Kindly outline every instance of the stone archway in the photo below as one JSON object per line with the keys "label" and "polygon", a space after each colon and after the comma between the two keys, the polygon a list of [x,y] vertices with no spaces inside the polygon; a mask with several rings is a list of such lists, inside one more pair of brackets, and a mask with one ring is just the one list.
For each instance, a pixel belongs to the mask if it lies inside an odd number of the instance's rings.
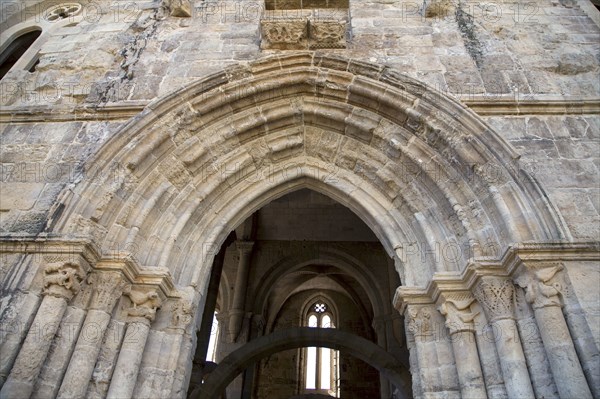
{"label": "stone archway", "polygon": [[[302,52],[279,55],[221,71],[149,105],[109,140],[89,162],[83,181],[64,191],[48,216],[48,232],[65,240],[78,240],[88,254],[78,267],[81,275],[91,269],[97,277],[88,290],[94,302],[83,326],[103,321],[103,336],[127,281],[178,305],[158,312],[160,325],[150,327],[157,307],[149,308],[144,338],[132,352],[153,356],[143,349],[146,341],[160,342],[177,360],[154,358],[146,367],[139,357],[131,368],[125,352],[110,385],[118,391],[120,378],[139,374],[141,380],[129,379],[126,392],[149,396],[158,385],[166,396],[185,389],[185,376],[176,375],[174,370],[189,369],[193,332],[200,315],[192,309],[205,298],[212,260],[231,230],[266,203],[298,189],[309,188],[326,195],[351,209],[371,228],[393,261],[405,287],[398,290],[395,307],[408,317],[407,330],[414,342],[410,355],[417,393],[430,394],[460,390],[469,395],[468,365],[479,365],[479,358],[454,360],[449,342],[433,342],[432,325],[460,319],[455,313],[481,306],[467,316],[481,315],[483,322],[504,322],[516,332],[513,279],[524,291],[541,283],[535,271],[577,253],[596,249],[564,245],[572,237],[540,186],[520,167],[517,153],[494,131],[462,104],[392,69],[339,57]],[[534,394],[521,344],[514,340],[488,345],[486,364],[501,365],[508,395]],[[66,394],[78,393],[91,375],[101,346],[91,348],[82,336],[65,351],[73,351],[73,356],[63,356],[61,368],[67,370],[60,389]],[[554,364],[573,368],[572,374],[555,372],[554,378],[572,393],[588,379],[597,380],[595,353],[585,350],[586,343],[569,340],[569,354],[583,353],[584,372],[556,357]],[[20,374],[29,364],[17,358],[12,386],[23,383],[30,389],[31,379]],[[35,350],[45,357],[49,349],[32,335],[19,353]],[[460,324],[452,333],[473,332],[472,326]],[[557,342],[543,342],[550,357]],[[427,370],[429,357],[435,357],[440,365]],[[484,377],[478,369],[477,388],[481,392]],[[421,256],[453,250],[453,256]],[[494,305],[499,301],[506,305],[500,315]],[[48,273],[55,273],[58,261],[52,260]],[[551,266],[551,279],[562,269]],[[578,376],[570,384],[563,376]],[[438,384],[443,369],[445,385]],[[566,322],[560,332],[569,335]],[[104,255],[116,252],[118,260]],[[499,360],[494,350],[502,350]]]}
{"label": "stone archway", "polygon": [[[100,172],[76,187],[63,214],[54,229],[72,235],[93,234],[103,247],[115,242],[136,246],[141,264],[169,268],[177,284],[198,286],[201,292],[214,252],[232,229],[254,211],[275,198],[300,188],[309,188],[329,196],[354,211],[375,232],[390,256],[398,259],[397,269],[406,285],[426,286],[435,272],[461,270],[472,256],[499,256],[513,242],[569,238],[569,233],[537,184],[519,167],[516,155],[500,137],[461,104],[393,70],[348,59],[323,57],[308,52],[294,55],[270,57],[247,66],[234,67],[211,76],[150,106],[101,149],[94,161]],[[451,259],[407,259],[415,252],[435,251],[441,245],[459,252]],[[159,203],[167,205],[160,213],[152,209]],[[418,243],[419,248],[408,248],[409,243]]]}
{"label": "stone archway", "polygon": [[369,341],[353,334],[335,329],[307,328],[299,328],[281,330],[254,340],[227,356],[206,378],[205,382],[191,397],[195,399],[210,399],[218,397],[230,382],[251,363],[278,352],[285,350],[313,346],[325,347],[343,351],[373,366],[386,378],[398,387],[406,387],[406,381],[411,379],[409,373],[396,359],[380,347]]}

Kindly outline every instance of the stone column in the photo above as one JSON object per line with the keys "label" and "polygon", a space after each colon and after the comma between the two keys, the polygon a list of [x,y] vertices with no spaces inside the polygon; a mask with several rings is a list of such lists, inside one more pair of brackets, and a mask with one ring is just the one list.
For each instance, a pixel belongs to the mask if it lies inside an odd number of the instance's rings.
{"label": "stone column", "polygon": [[189,335],[185,333],[190,323],[192,322],[195,309],[194,309],[192,296],[182,298],[175,302],[172,308],[171,323],[169,330],[176,338],[173,351],[177,355],[173,357],[172,361],[175,367],[179,372],[171,374],[167,381],[170,387],[170,397],[181,397],[186,395],[187,390],[189,383],[189,365],[188,361],[192,360],[181,354],[186,353],[185,348],[185,343],[190,342]]}
{"label": "stone column", "polygon": [[[477,344],[480,360],[488,397],[496,399],[508,399],[508,395],[505,386],[497,350],[493,339],[489,339],[487,331],[493,330],[484,322],[480,323],[476,323],[477,330],[476,335]],[[484,321],[485,317],[481,316]]]}
{"label": "stone column", "polygon": [[554,265],[549,267],[543,267],[538,269],[526,268],[515,278],[516,282],[526,290],[525,298],[533,307],[535,317],[560,397],[565,398],[591,399],[592,395],[578,357],[561,308],[559,284],[549,285],[550,280],[562,269],[562,265]]}
{"label": "stone column", "polygon": [[522,347],[519,341],[517,327],[515,322],[514,299],[514,287],[510,278],[490,276],[482,276],[479,281],[474,291],[474,295],[483,308],[488,320],[495,331],[495,339],[507,393],[510,398],[535,398],[529,375]]}
{"label": "stone column", "polygon": [[133,290],[129,289],[125,293],[131,300],[134,306],[128,309],[128,321],[127,328],[123,342],[111,381],[107,396],[108,399],[130,398],[133,394],[142,357],[148,336],[151,323],[155,319],[156,310],[160,307],[161,301],[157,292],[153,291],[146,292],[138,290]]}
{"label": "stone column", "polygon": [[56,382],[62,381],[65,372],[67,368],[85,318],[91,297],[92,288],[89,284],[82,288],[77,296],[73,298],[64,315],[55,340],[53,341],[49,351],[48,356],[42,368],[34,389],[33,398],[55,398],[61,385]]}
{"label": "stone column", "polygon": [[525,291],[521,288],[516,288],[515,291],[517,324],[524,352],[529,368],[530,376],[535,393],[537,398],[552,399],[557,399],[560,397],[553,378],[550,366],[534,315],[532,308],[525,298]]}
{"label": "stone column", "polygon": [[455,294],[453,295],[445,295],[445,302],[440,306],[439,310],[446,318],[445,324],[449,331],[451,339],[454,354],[462,398],[469,399],[474,399],[487,398],[486,390],[477,347],[473,320],[480,312],[470,312],[470,307],[475,299],[469,294]]}
{"label": "stone column", "polygon": [[0,397],[29,398],[33,390],[34,386],[67,307],[68,302],[80,288],[80,283],[84,276],[81,266],[72,262],[57,262],[46,265],[43,278],[44,290],[44,297],[7,380],[0,391]]}
{"label": "stone column", "polygon": [[237,241],[236,245],[239,252],[239,260],[233,296],[232,307],[229,312],[230,316],[229,325],[229,338],[230,342],[235,342],[240,332],[245,314],[245,310],[244,309],[247,290],[250,261],[250,257],[254,243],[253,241]]}
{"label": "stone column", "polygon": [[418,398],[423,397],[423,391],[421,385],[419,369],[415,338],[408,320],[406,317],[405,322],[406,334],[406,338],[407,348],[409,352],[409,362],[412,378],[412,389],[413,397]]}
{"label": "stone column", "polygon": [[431,317],[434,310],[433,306],[427,305],[422,306],[416,305],[407,305],[406,317],[408,321],[408,332],[414,336],[416,356],[418,365],[416,370],[410,370],[414,373],[418,371],[422,398],[435,398],[437,389],[441,383],[441,379],[438,366],[437,351]]}
{"label": "stone column", "polygon": [[80,398],[84,397],[98,357],[106,330],[110,321],[112,311],[117,301],[121,296],[125,283],[119,272],[99,272],[90,276],[90,282],[94,287],[91,304],[79,336],[72,356],[57,397],[62,398]]}
{"label": "stone column", "polygon": [[[386,325],[386,321],[384,317],[378,317],[373,320],[372,326],[376,334],[377,338],[377,344],[382,348],[387,350]],[[380,375],[380,394],[381,398],[387,398],[391,397],[390,383],[386,378]]]}

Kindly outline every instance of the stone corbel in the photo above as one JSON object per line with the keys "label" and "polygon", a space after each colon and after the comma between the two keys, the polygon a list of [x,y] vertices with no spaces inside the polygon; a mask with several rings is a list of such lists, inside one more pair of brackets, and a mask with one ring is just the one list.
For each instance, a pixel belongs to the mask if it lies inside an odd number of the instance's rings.
{"label": "stone corbel", "polygon": [[346,48],[347,24],[347,16],[339,18],[331,18],[325,19],[317,14],[308,12],[304,13],[295,18],[289,18],[283,14],[271,17],[264,17],[260,22],[262,40],[260,48],[264,49],[295,50],[329,48]]}
{"label": "stone corbel", "polygon": [[263,49],[296,50],[307,48],[308,28],[307,18],[299,18],[297,19],[289,19],[261,20],[260,24],[262,40],[261,47]]}
{"label": "stone corbel", "polygon": [[309,40],[309,46],[312,49],[327,48],[346,48],[346,38],[347,24],[345,20],[333,20],[311,19],[308,24]]}

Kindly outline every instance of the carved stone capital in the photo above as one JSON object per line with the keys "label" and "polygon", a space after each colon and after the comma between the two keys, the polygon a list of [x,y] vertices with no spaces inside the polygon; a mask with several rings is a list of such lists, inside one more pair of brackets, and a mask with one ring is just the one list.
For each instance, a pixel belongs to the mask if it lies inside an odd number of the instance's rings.
{"label": "carved stone capital", "polygon": [[43,285],[44,289],[43,294],[66,299],[68,301],[75,295],[78,293],[81,287],[81,281],[86,277],[80,264],[72,262],[54,262],[46,265],[44,269]]}
{"label": "carved stone capital", "polygon": [[111,313],[117,301],[121,296],[126,284],[121,274],[117,272],[96,272],[89,276],[88,283],[93,285],[93,292],[90,307],[92,309],[100,310],[109,313]]}
{"label": "carved stone capital", "polygon": [[551,306],[562,306],[560,298],[562,294],[563,288],[561,283],[554,280],[558,273],[564,269],[563,264],[558,263],[554,264],[549,264],[532,268],[527,267],[523,268],[522,272],[515,277],[515,283],[525,289],[525,299],[531,304],[534,309]]}
{"label": "carved stone capital", "polygon": [[123,294],[129,297],[133,306],[127,309],[127,313],[129,317],[134,319],[143,318],[151,322],[154,320],[157,310],[161,305],[162,301],[158,293],[154,290],[145,290],[138,288],[133,288],[128,286],[124,289]]}
{"label": "carved stone capital", "polygon": [[509,278],[504,277],[484,276],[479,281],[474,290],[474,296],[483,308],[490,322],[497,320],[509,318],[514,320],[514,286],[512,282]]}
{"label": "carved stone capital", "polygon": [[470,293],[462,294],[444,295],[445,301],[441,304],[439,308],[440,313],[446,317],[445,325],[449,330],[450,334],[453,334],[464,331],[474,331],[474,325],[473,320],[480,312],[470,312],[470,308],[475,299]]}
{"label": "carved stone capital", "polygon": [[434,310],[433,306],[424,306],[408,305],[405,316],[408,322],[408,328],[414,337],[428,337],[433,335],[432,317],[432,313]]}
{"label": "carved stone capital", "polygon": [[190,300],[182,298],[174,302],[171,308],[171,327],[179,329],[185,329],[193,319],[193,313],[194,309]]}

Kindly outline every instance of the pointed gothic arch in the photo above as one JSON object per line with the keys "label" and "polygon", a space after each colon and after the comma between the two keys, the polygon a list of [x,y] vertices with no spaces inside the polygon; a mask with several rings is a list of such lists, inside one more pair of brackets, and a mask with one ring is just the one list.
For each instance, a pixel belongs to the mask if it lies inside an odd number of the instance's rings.
{"label": "pointed gothic arch", "polygon": [[[307,187],[325,194],[350,208],[375,232],[390,256],[395,257],[404,284],[424,286],[436,271],[459,271],[471,256],[499,255],[513,242],[569,238],[569,233],[538,184],[519,167],[516,155],[502,138],[463,105],[392,69],[341,58],[323,57],[308,53],[268,57],[246,66],[226,69],[149,105],[106,144],[92,161],[100,167],[73,190],[69,205],[53,230],[75,235],[90,230],[104,248],[112,242],[135,243],[138,259],[142,265],[168,267],[179,285],[200,286],[209,272],[212,256],[227,234],[252,212],[272,200],[297,189]],[[433,256],[416,266],[405,258],[414,250],[406,249],[417,242],[419,256],[454,247],[455,258]]]}

